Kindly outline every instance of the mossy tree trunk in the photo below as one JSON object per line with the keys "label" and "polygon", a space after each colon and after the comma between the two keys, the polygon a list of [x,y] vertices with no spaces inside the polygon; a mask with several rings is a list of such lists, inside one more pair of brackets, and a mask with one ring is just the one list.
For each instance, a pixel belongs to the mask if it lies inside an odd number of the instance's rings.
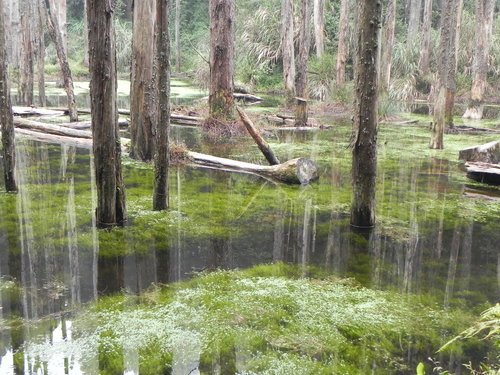
{"label": "mossy tree trunk", "polygon": [[356,102],[353,129],[352,148],[353,146],[352,172],[353,194],[351,208],[351,226],[372,228],[375,223],[375,198],[377,151],[377,131],[378,119],[377,107],[378,85],[377,79],[378,73],[378,35],[380,26],[382,9],[380,1],[366,0],[360,4],[360,11],[358,21],[358,54],[356,66]]}
{"label": "mossy tree trunk", "polygon": [[21,44],[20,49],[19,80],[18,91],[19,101],[23,104],[29,106],[33,105],[34,75],[34,65],[33,26],[33,12],[32,1],[28,0],[19,0],[20,26],[20,34]]}
{"label": "mossy tree trunk", "polygon": [[389,0],[388,2],[383,30],[381,49],[380,80],[379,82],[380,86],[380,92],[387,92],[389,88],[391,75],[392,58],[394,46],[394,40],[396,21],[396,0]]}
{"label": "mossy tree trunk", "polygon": [[4,6],[4,0],[0,0],[0,116],[2,143],[2,151],[5,189],[9,192],[17,192],[17,186],[15,180],[15,160],[14,131],[12,111],[10,96],[10,88],[8,82],[8,73],[7,52],[6,45],[7,29],[3,12]]}
{"label": "mossy tree trunk", "polygon": [[210,28],[210,75],[209,98],[209,109],[210,117],[225,121],[233,121],[235,117],[235,106],[233,94],[234,90],[234,33],[235,9],[234,0],[209,0]]}
{"label": "mossy tree trunk", "polygon": [[125,189],[122,176],[121,161],[121,146],[117,119],[118,115],[116,105],[117,86],[116,69],[116,56],[113,19],[114,10],[114,2],[95,0],[87,0],[89,35],[91,83],[90,93],[91,99],[93,149],[97,191],[97,199],[96,220],[98,227],[103,228],[124,224],[127,219],[125,200]]}
{"label": "mossy tree trunk", "polygon": [[291,105],[294,103],[295,91],[295,58],[294,35],[293,0],[281,0],[281,41],[283,65],[283,76],[285,91],[285,96],[287,105]]}
{"label": "mossy tree trunk", "polygon": [[419,69],[421,74],[425,75],[429,73],[430,47],[431,40],[432,22],[432,12],[433,0],[425,0],[424,7],[424,11],[422,28],[422,32],[421,47],[419,59]]}
{"label": "mossy tree trunk", "polygon": [[158,88],[158,95],[159,99],[158,108],[158,120],[155,139],[156,149],[154,161],[155,171],[153,206],[153,210],[166,210],[169,206],[169,191],[168,186],[169,164],[169,141],[170,119],[170,64],[169,60],[170,56],[169,19],[169,0],[156,0],[156,12],[157,34],[156,55],[157,65],[159,69]]}
{"label": "mossy tree trunk", "polygon": [[314,29],[315,40],[316,54],[317,57],[321,57],[324,53],[325,27],[325,0],[314,0],[313,7]]}
{"label": "mossy tree trunk", "polygon": [[65,91],[67,95],[69,115],[71,122],[78,122],[78,116],[74,92],[74,88],[72,76],[67,57],[62,35],[60,31],[58,16],[54,13],[49,0],[45,0],[45,15],[49,34],[55,46],[58,60],[61,70],[63,78]]}
{"label": "mossy tree trunk", "polygon": [[133,16],[133,30],[131,80],[131,117],[130,128],[131,142],[130,157],[143,161],[149,161],[153,159],[154,155],[154,129],[157,119],[157,93],[154,75],[155,38],[156,0],[142,0],[134,3]]}
{"label": "mossy tree trunk", "polygon": [[341,0],[340,13],[339,27],[338,42],[337,50],[336,73],[336,82],[338,86],[343,86],[345,83],[345,72],[346,64],[348,53],[348,45],[347,36],[349,25],[349,0]]}
{"label": "mossy tree trunk", "polygon": [[300,23],[299,32],[298,53],[296,77],[295,78],[296,94],[298,98],[295,110],[295,126],[300,127],[307,126],[308,122],[307,95],[308,86],[307,79],[307,66],[310,44],[310,11],[309,0],[300,0]]}
{"label": "mossy tree trunk", "polygon": [[474,51],[472,68],[473,72],[473,81],[470,100],[468,107],[463,117],[478,120],[483,118],[483,97],[487,84],[486,78],[488,69],[488,58],[491,46],[495,0],[476,0],[476,18]]}
{"label": "mossy tree trunk", "polygon": [[434,105],[434,110],[430,148],[435,149],[444,149],[443,137],[445,125],[448,125],[453,122],[452,115],[450,119],[450,114],[452,114],[454,93],[456,89],[455,79],[456,65],[456,44],[455,46],[458,0],[442,0],[442,7],[441,32],[439,48],[438,69],[438,96]]}

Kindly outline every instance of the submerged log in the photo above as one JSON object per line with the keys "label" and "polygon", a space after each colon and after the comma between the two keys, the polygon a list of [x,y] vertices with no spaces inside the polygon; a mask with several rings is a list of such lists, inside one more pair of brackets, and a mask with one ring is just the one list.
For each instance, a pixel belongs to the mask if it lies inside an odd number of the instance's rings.
{"label": "submerged log", "polygon": [[491,142],[481,145],[471,147],[464,149],[459,152],[459,159],[461,160],[473,162],[496,163],[498,164],[500,161],[500,140]]}
{"label": "submerged log", "polygon": [[467,172],[467,177],[479,182],[495,185],[500,185],[500,165],[498,164],[487,163],[479,162],[467,162],[465,165]]}
{"label": "submerged log", "polygon": [[194,152],[188,152],[188,156],[198,165],[225,170],[255,174],[270,178],[274,180],[290,184],[307,184],[319,178],[319,172],[317,166],[312,160],[305,158],[301,158],[293,159],[281,164],[270,166],[265,166],[248,163]]}
{"label": "submerged log", "polygon": [[21,128],[50,134],[78,138],[83,138],[92,139],[92,134],[88,131],[80,130],[53,124],[50,124],[34,121],[18,118],[14,118],[14,127]]}
{"label": "submerged log", "polygon": [[245,126],[247,130],[254,140],[270,165],[277,165],[281,163],[274,154],[268,143],[265,141],[248,116],[239,107],[235,107],[239,115],[241,120]]}

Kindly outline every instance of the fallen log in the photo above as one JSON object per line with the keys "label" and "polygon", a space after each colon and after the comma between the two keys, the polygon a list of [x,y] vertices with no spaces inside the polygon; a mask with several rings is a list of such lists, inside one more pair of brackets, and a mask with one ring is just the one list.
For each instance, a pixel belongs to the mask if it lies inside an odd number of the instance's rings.
{"label": "fallen log", "polygon": [[474,162],[495,163],[500,163],[500,140],[491,142],[481,145],[473,146],[459,151],[459,160]]}
{"label": "fallen log", "polygon": [[263,100],[262,98],[251,94],[245,93],[238,93],[234,92],[233,95],[234,99],[247,102],[254,103],[262,102]]}
{"label": "fallen log", "polygon": [[467,177],[476,181],[484,183],[496,185],[500,185],[500,165],[498,164],[487,163],[479,162],[467,162],[465,165],[467,172]]}
{"label": "fallen log", "polygon": [[248,116],[237,106],[236,109],[240,117],[240,118],[247,130],[254,140],[270,165],[277,165],[281,163],[274,154],[268,143],[265,141]]}
{"label": "fallen log", "polygon": [[[21,116],[25,117],[32,116],[63,116],[66,112],[63,110],[52,109],[42,108],[29,107],[17,106],[12,106],[12,112],[14,116]],[[67,113],[67,108],[66,111]]]}
{"label": "fallen log", "polygon": [[14,127],[21,128],[39,132],[42,132],[50,134],[63,136],[77,138],[86,138],[91,139],[93,134],[89,131],[80,130],[53,124],[49,124],[35,121],[28,120],[20,118],[14,118]]}
{"label": "fallen log", "polygon": [[91,149],[92,147],[92,139],[84,138],[78,138],[45,133],[40,132],[21,128],[16,128],[15,131],[16,137],[22,138],[26,138],[42,142],[61,144],[63,144],[82,148]]}
{"label": "fallen log", "polygon": [[188,156],[192,159],[195,164],[224,170],[235,171],[260,175],[271,179],[289,184],[300,184],[304,185],[316,180],[319,178],[319,172],[317,166],[312,160],[305,158],[301,158],[293,159],[281,164],[270,166],[265,166],[248,163],[194,152],[188,152]]}

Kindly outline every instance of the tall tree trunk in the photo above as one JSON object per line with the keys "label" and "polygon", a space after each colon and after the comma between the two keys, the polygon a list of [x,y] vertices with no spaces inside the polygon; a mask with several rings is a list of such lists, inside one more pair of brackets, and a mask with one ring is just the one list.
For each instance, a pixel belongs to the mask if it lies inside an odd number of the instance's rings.
{"label": "tall tree trunk", "polygon": [[154,79],[155,33],[155,25],[156,11],[155,4],[156,0],[143,0],[135,2],[133,12],[134,16],[133,25],[133,36],[131,78],[131,121],[130,125],[131,143],[130,157],[144,161],[149,161],[153,159],[154,155],[154,138],[153,129],[157,120],[157,107],[156,102],[157,96]]}
{"label": "tall tree trunk", "polygon": [[33,15],[32,2],[29,0],[20,0],[19,3],[21,43],[20,58],[20,76],[18,88],[19,99],[21,103],[29,106],[33,105],[34,75],[34,59],[33,40],[32,36],[33,32],[32,25]]}
{"label": "tall tree trunk", "polygon": [[4,21],[6,26],[6,30],[9,30],[9,32],[6,36],[7,45],[6,43],[8,63],[14,68],[19,69],[21,38],[19,4],[19,0],[8,0],[3,2],[6,7],[6,13],[4,13],[7,17]]}
{"label": "tall tree trunk", "polygon": [[64,83],[64,87],[67,95],[69,115],[71,122],[78,122],[78,115],[76,107],[76,103],[74,93],[74,87],[71,72],[67,58],[66,51],[64,47],[63,40],[59,30],[58,20],[55,14],[53,12],[49,0],[45,0],[45,15],[47,22],[47,26],[49,34],[55,46],[59,64],[62,72]]}
{"label": "tall tree trunk", "polygon": [[14,131],[12,111],[10,96],[10,90],[8,76],[8,69],[6,43],[7,31],[3,10],[4,8],[4,0],[0,0],[0,119],[1,127],[2,149],[3,165],[5,188],[7,192],[17,192],[17,186],[15,180],[15,166]]}
{"label": "tall tree trunk", "polygon": [[383,40],[381,44],[382,54],[381,53],[380,76],[380,92],[387,92],[389,88],[391,73],[392,57],[394,46],[394,38],[396,22],[396,0],[389,0],[388,2],[384,26],[383,27]]}
{"label": "tall tree trunk", "polygon": [[209,107],[210,117],[216,118],[222,120],[233,120],[235,116],[235,106],[233,94],[234,88],[234,29],[235,11],[234,0],[209,0],[210,28],[210,76],[209,99]]}
{"label": "tall tree trunk", "polygon": [[488,68],[488,58],[491,45],[495,0],[476,0],[476,15],[475,44],[472,69],[473,77],[473,82],[471,92],[471,98],[463,118],[476,119],[482,119],[483,115],[483,97],[487,84],[486,80]]}
{"label": "tall tree trunk", "polygon": [[456,62],[455,37],[456,29],[458,0],[442,0],[441,32],[439,50],[438,73],[438,97],[435,103],[430,148],[435,149],[441,149],[444,147],[443,140],[443,135],[446,122],[446,112],[449,111],[450,99],[450,94],[454,93],[455,89],[455,74]]}
{"label": "tall tree trunk", "polygon": [[61,39],[65,51],[69,50],[67,48],[67,0],[49,0],[53,16],[57,19],[58,30],[60,31]]}
{"label": "tall tree trunk", "polygon": [[89,56],[88,35],[88,29],[87,8],[87,3],[88,2],[84,1],[84,15],[83,13],[84,29],[83,31],[84,35],[84,51],[83,62],[85,67],[89,67]]}
{"label": "tall tree trunk", "polygon": [[42,0],[36,0],[37,30],[36,47],[37,67],[38,89],[38,101],[41,108],[46,106],[45,79],[45,75],[44,71],[45,63],[45,50],[44,31],[44,27],[46,23],[44,13]]}
{"label": "tall tree trunk", "polygon": [[426,75],[429,71],[430,49],[431,38],[432,24],[432,8],[433,0],[425,0],[424,7],[424,11],[422,31],[421,49],[420,53],[419,62],[419,69],[422,75]]}
{"label": "tall tree trunk", "polygon": [[422,0],[411,0],[410,11],[409,15],[408,32],[407,43],[411,45],[415,42],[417,36],[420,29],[421,10],[422,6]]}
{"label": "tall tree trunk", "polygon": [[317,57],[321,57],[324,53],[325,25],[325,0],[314,0],[313,10],[314,24],[315,45],[316,49],[316,53]]}
{"label": "tall tree trunk", "polygon": [[295,126],[301,127],[303,126],[307,126],[308,121],[307,104],[307,66],[310,43],[310,25],[309,0],[301,0],[299,37],[298,50],[298,56],[295,86],[296,84],[296,93],[299,98],[297,101],[297,105],[295,111]]}
{"label": "tall tree trunk", "polygon": [[93,147],[97,190],[97,201],[96,218],[98,227],[103,228],[124,224],[127,219],[125,200],[125,189],[122,176],[121,163],[121,148],[117,116],[116,98],[117,92],[116,63],[116,55],[113,24],[114,2],[95,0],[87,0],[89,36],[90,54],[91,88],[91,100]]}
{"label": "tall tree trunk", "polygon": [[159,78],[158,87],[159,91],[158,116],[159,120],[157,123],[155,140],[156,150],[154,161],[155,169],[155,179],[154,184],[153,207],[154,210],[166,210],[169,206],[169,191],[168,187],[169,165],[169,146],[170,112],[170,45],[168,25],[169,7],[169,0],[156,0],[157,11],[156,9],[158,36],[157,35],[156,55],[157,63],[159,70]]}
{"label": "tall tree trunk", "polygon": [[296,72],[295,67],[294,31],[293,1],[291,0],[281,0],[281,40],[283,64],[283,77],[285,88],[285,96],[287,105],[291,105],[295,96],[295,76]]}
{"label": "tall tree trunk", "polygon": [[338,46],[337,51],[336,74],[336,82],[338,86],[343,86],[345,83],[345,70],[348,53],[347,35],[348,31],[349,24],[349,17],[348,13],[349,7],[349,0],[341,0],[340,17],[339,23]]}
{"label": "tall tree trunk", "polygon": [[180,36],[180,32],[181,10],[181,0],[175,0],[175,37],[176,69],[177,73],[180,73],[181,69],[181,53]]}
{"label": "tall tree trunk", "polygon": [[457,73],[458,65],[459,41],[461,29],[461,25],[463,6],[463,0],[455,0],[457,1],[453,15],[454,29],[452,33],[454,48],[454,54],[450,57],[453,70],[452,72],[451,69],[448,77],[448,86],[449,88],[446,93],[445,114],[445,126],[453,128],[454,124],[453,117],[454,102],[455,102],[456,85],[455,78]]}
{"label": "tall tree trunk", "polygon": [[360,12],[358,20],[358,56],[356,66],[356,103],[353,130],[352,144],[353,148],[352,171],[353,194],[351,208],[351,225],[358,227],[373,227],[375,223],[375,197],[377,150],[377,99],[378,85],[377,80],[378,58],[378,35],[381,19],[381,3],[377,1],[365,0],[360,4]]}

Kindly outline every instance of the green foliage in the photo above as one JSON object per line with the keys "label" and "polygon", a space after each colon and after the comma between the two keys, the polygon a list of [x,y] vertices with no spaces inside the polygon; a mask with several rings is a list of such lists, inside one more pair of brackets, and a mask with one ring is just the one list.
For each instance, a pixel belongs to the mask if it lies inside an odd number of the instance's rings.
{"label": "green foliage", "polygon": [[331,97],[333,90],[335,90],[336,80],[336,56],[328,54],[323,54],[320,58],[316,57],[312,57],[309,61],[308,72],[309,70],[309,93],[312,98],[318,99],[323,101],[327,98]]}

